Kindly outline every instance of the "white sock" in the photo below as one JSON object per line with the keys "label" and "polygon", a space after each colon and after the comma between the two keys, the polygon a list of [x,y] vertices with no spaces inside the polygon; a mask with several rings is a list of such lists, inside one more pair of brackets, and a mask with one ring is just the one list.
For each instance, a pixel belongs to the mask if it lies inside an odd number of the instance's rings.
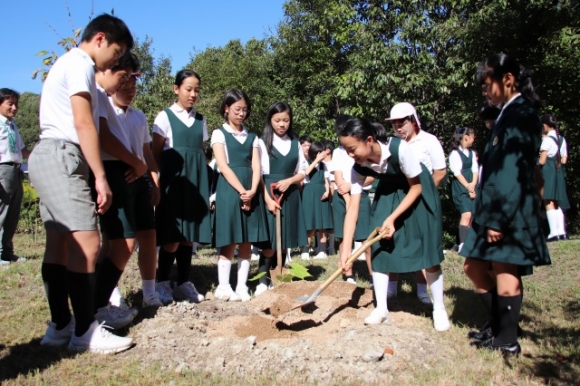
{"label": "white sock", "polygon": [[237,268],[237,288],[241,287],[245,287],[247,282],[250,268],[250,259],[244,258],[245,259],[239,258],[238,257]]}
{"label": "white sock", "polygon": [[443,310],[445,309],[443,292],[444,288],[443,275],[441,270],[437,270],[439,271],[433,273],[426,271],[426,278],[428,283],[431,290],[433,305],[433,310]]}
{"label": "white sock", "polygon": [[557,234],[558,236],[562,236],[566,234],[565,225],[565,219],[564,214],[561,208],[559,208],[555,210],[557,214],[558,223],[557,224]]}
{"label": "white sock", "polygon": [[389,277],[388,273],[373,272],[372,275],[373,285],[373,289],[375,293],[375,297],[377,302],[377,309],[384,310],[382,311],[388,312],[387,303],[387,293],[389,285]]}
{"label": "white sock", "polygon": [[222,258],[218,259],[218,282],[220,286],[230,286],[230,274],[232,262],[230,260],[226,259],[220,259]]}
{"label": "white sock", "polygon": [[152,280],[142,280],[142,287],[143,297],[153,294],[155,291],[155,279],[150,279]]}
{"label": "white sock", "polygon": [[355,251],[359,249],[362,245],[362,242],[356,241],[354,241],[354,248],[353,250]]}
{"label": "white sock", "polygon": [[391,281],[389,282],[388,283],[388,294],[391,296],[396,296],[398,291],[397,289],[398,287],[398,281]]}
{"label": "white sock", "polygon": [[192,254],[196,254],[197,252],[197,251],[199,244],[197,242],[193,242],[192,249]]}
{"label": "white sock", "polygon": [[421,283],[417,283],[417,296],[427,293],[427,284]]}
{"label": "white sock", "polygon": [[547,210],[546,213],[547,220],[549,225],[550,231],[548,238],[555,236],[557,236],[558,226],[558,215],[557,210]]}
{"label": "white sock", "polygon": [[115,287],[111,294],[109,301],[110,304],[118,307],[120,305],[121,297],[122,297],[121,294],[119,287]]}

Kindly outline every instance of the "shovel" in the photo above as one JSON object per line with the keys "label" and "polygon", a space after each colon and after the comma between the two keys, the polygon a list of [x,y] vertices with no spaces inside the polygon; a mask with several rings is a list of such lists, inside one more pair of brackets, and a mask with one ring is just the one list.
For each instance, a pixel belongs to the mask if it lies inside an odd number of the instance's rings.
{"label": "shovel", "polygon": [[[283,267],[282,260],[282,248],[281,225],[281,216],[280,209],[276,209],[276,227],[277,259],[277,266],[273,269],[270,270],[270,277],[274,286],[278,286],[281,282],[278,278],[279,276],[289,274],[289,269]],[[277,187],[277,183],[270,183],[270,190],[272,198],[280,207],[281,203],[284,194],[282,193],[278,196],[276,196],[275,191]]]}
{"label": "shovel", "polygon": [[[340,276],[343,271],[342,268],[339,268],[324,282],[310,295],[303,295],[293,300],[301,303],[289,310],[293,310],[315,302],[318,295]],[[347,264],[351,264],[355,261],[370,247],[375,243],[382,239],[389,230],[387,228],[383,233],[379,233],[380,228],[375,228],[368,237],[361,247],[348,258],[346,262]]]}

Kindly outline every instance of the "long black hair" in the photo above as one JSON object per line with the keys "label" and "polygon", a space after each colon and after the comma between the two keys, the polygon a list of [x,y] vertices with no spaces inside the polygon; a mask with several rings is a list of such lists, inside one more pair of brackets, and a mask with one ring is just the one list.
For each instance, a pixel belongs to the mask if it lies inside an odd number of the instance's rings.
{"label": "long black hair", "polygon": [[233,104],[241,100],[245,100],[247,107],[247,112],[244,118],[244,121],[248,119],[251,114],[252,106],[251,102],[249,98],[243,90],[235,88],[232,88],[227,91],[220,107],[220,116],[227,120],[226,107],[230,107]]}
{"label": "long black hair", "polygon": [[340,136],[349,136],[354,137],[362,141],[366,141],[369,136],[373,138],[375,141],[386,142],[389,137],[384,126],[373,124],[366,120],[361,118],[352,118],[341,124],[337,129],[337,134]]}
{"label": "long black hair", "polygon": [[267,112],[266,123],[265,127],[263,131],[262,138],[266,147],[267,151],[270,156],[274,156],[272,142],[273,144],[273,137],[275,134],[271,122],[272,117],[276,114],[286,112],[288,113],[290,119],[289,126],[286,133],[291,140],[297,137],[292,129],[292,125],[293,117],[291,107],[287,103],[278,101],[270,105]]}
{"label": "long black hair", "polygon": [[474,134],[475,130],[471,128],[465,127],[457,127],[453,136],[451,140],[451,150],[458,150],[461,144],[461,142],[464,136]]}
{"label": "long black hair", "polygon": [[506,74],[511,73],[516,80],[515,88],[525,96],[532,104],[536,108],[541,107],[542,103],[536,92],[531,78],[534,73],[532,69],[527,69],[518,63],[516,59],[504,53],[497,53],[492,55],[478,65],[476,73],[476,83],[480,86],[484,84],[486,79],[489,77],[494,80],[501,81]]}

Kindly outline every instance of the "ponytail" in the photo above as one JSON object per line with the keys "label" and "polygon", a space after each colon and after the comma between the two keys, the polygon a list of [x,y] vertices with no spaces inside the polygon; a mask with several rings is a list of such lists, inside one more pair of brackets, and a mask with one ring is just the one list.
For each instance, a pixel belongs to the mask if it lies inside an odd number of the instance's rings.
{"label": "ponytail", "polygon": [[557,120],[555,116],[551,114],[546,114],[541,117],[541,122],[554,130],[556,134],[557,145],[556,168],[559,169],[561,165],[560,142],[560,135]]}

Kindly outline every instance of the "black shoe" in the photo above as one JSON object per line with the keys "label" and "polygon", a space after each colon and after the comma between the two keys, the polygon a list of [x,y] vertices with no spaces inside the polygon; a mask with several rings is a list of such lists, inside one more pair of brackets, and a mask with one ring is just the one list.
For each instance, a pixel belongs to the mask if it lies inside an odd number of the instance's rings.
{"label": "black shoe", "polygon": [[569,236],[566,234],[562,235],[560,235],[559,234],[558,239],[562,241],[569,240]]}
{"label": "black shoe", "polygon": [[467,335],[469,339],[480,341],[486,340],[492,338],[493,336],[492,330],[491,327],[491,321],[487,321],[487,322],[483,324],[481,328],[479,330],[475,330],[469,331]]}
{"label": "black shoe", "polygon": [[554,236],[547,238],[546,241],[547,243],[559,241],[559,236]]}
{"label": "black shoe", "polygon": [[518,342],[498,345],[494,345],[494,337],[484,341],[475,341],[470,343],[470,345],[474,346],[479,349],[484,349],[494,351],[500,351],[503,355],[508,356],[518,356],[521,352],[521,347]]}

